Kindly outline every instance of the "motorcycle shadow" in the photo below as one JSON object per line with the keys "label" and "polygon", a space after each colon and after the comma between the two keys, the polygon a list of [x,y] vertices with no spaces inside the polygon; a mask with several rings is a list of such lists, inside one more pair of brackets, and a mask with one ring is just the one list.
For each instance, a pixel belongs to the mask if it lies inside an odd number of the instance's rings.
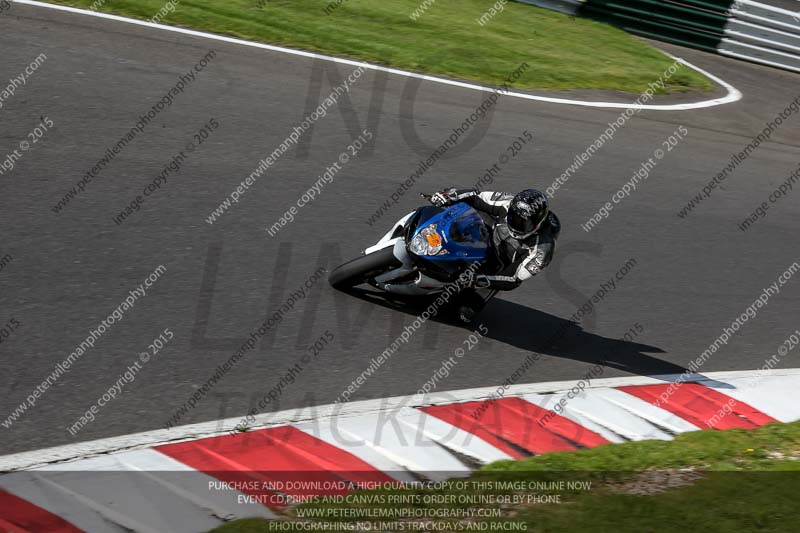
{"label": "motorcycle shadow", "polygon": [[[472,324],[466,325],[457,320],[453,310],[445,309],[429,320],[473,331],[480,323],[488,329],[486,337],[532,353],[598,365],[634,374],[653,377],[665,382],[685,381],[703,380],[706,385],[716,388],[735,388],[730,385],[694,372],[683,366],[649,355],[667,352],[657,347],[638,342],[606,337],[584,330],[579,323],[499,298],[493,298]],[[363,289],[355,289],[348,291],[351,296],[412,316],[419,316],[435,298],[431,297],[405,297]]]}

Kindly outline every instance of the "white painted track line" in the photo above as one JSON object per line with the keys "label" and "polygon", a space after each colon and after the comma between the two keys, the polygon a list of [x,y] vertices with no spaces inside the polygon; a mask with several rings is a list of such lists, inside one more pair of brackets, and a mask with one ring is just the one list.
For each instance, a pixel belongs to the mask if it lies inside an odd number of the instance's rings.
{"label": "white painted track line", "polygon": [[[470,467],[460,461],[443,447],[419,431],[419,427],[396,424],[389,432],[383,426],[390,414],[377,413],[340,419],[336,426],[336,434],[320,435],[325,440],[333,445],[357,456],[371,465],[388,472],[403,471],[425,472],[429,479],[442,481],[455,475],[468,475],[471,471]],[[299,425],[300,429],[308,432],[311,425]],[[349,443],[343,446],[342,442]]]}
{"label": "white painted track line", "polygon": [[[46,3],[33,0],[10,0],[15,3],[84,15],[208,39],[320,60],[349,65],[356,67],[360,66],[370,70],[381,71],[401,76],[421,79],[426,81],[480,91],[493,91],[492,87],[431,76],[367,63],[256,42],[166,25],[83,9]],[[598,108],[673,111],[707,108],[736,102],[742,98],[742,93],[730,84],[708,72],[678,57],[662,52],[674,60],[706,76],[724,88],[728,92],[724,97],[690,103],[656,105],[610,102],[598,102],[551,97],[515,92],[502,93],[505,96],[548,103]]]}
{"label": "white painted track line", "polygon": [[587,390],[570,399],[565,393],[549,395],[530,394],[522,397],[526,400],[545,409],[555,406],[563,397],[566,401],[561,415],[571,420],[581,426],[596,432],[611,442],[619,443],[628,440],[669,440],[673,437],[656,426],[604,398],[598,390]]}
{"label": "white painted track line", "polygon": [[[19,453],[0,457],[0,472],[4,472],[27,469],[51,463],[79,459],[118,451],[139,449],[166,443],[190,440],[226,434],[235,428],[242,418],[236,417],[222,420],[182,426],[167,430],[163,429]],[[489,399],[496,392],[497,386],[435,393],[421,399],[414,395],[294,409],[257,415],[251,430],[316,420],[320,424],[333,424],[334,416],[338,418],[365,415],[411,407]],[[652,376],[640,376],[598,379],[592,380],[587,390],[635,385],[660,384],[677,381],[678,375]],[[564,392],[574,387],[581,380],[512,385],[505,392],[504,397],[520,397],[525,395]],[[734,387],[726,384],[726,380],[753,377],[755,370],[741,371],[711,372],[690,377],[689,381],[700,382],[708,386],[730,394]],[[758,373],[759,377],[800,376],[800,369],[774,369]],[[629,401],[647,409],[658,409],[643,402]],[[686,431],[685,421],[681,426],[672,428],[676,432]],[[643,412],[641,416],[649,420],[650,412]]]}
{"label": "white painted track line", "polygon": [[767,376],[763,377],[743,378],[735,380],[737,388],[732,390],[721,391],[737,400],[748,404],[774,418],[783,422],[789,422],[800,419],[800,404],[797,400],[797,382],[785,376]]}

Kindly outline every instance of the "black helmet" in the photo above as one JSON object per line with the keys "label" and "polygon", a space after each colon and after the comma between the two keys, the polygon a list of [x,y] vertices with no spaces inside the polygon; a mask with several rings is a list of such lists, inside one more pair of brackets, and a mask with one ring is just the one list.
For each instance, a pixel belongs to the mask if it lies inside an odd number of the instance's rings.
{"label": "black helmet", "polygon": [[549,213],[548,200],[546,194],[534,189],[526,189],[515,195],[508,209],[507,218],[507,224],[512,235],[516,238],[525,238],[536,233],[540,228],[546,219]]}

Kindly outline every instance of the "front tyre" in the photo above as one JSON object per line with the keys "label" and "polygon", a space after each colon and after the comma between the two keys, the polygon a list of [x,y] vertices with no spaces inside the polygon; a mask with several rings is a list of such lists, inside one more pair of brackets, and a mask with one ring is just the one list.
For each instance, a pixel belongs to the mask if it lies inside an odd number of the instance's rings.
{"label": "front tyre", "polygon": [[329,282],[332,287],[338,290],[346,290],[365,283],[378,276],[402,265],[402,264],[394,255],[392,245],[367,255],[362,256],[346,263],[333,270],[329,277]]}

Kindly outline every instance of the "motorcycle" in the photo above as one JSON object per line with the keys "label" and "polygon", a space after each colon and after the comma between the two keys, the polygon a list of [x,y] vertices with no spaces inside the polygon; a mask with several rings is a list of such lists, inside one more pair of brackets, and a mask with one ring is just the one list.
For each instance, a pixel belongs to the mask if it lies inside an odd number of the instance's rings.
{"label": "motorcycle", "polygon": [[[490,231],[480,214],[466,203],[458,202],[446,207],[422,206],[403,217],[374,245],[365,249],[361,256],[334,269],[329,278],[329,282],[334,289],[347,290],[362,284],[367,284],[386,292],[406,296],[418,296],[433,295],[443,291],[447,285],[457,283],[460,276],[470,268],[475,269],[488,260],[491,248]],[[424,198],[430,201],[431,195],[420,194]]]}

